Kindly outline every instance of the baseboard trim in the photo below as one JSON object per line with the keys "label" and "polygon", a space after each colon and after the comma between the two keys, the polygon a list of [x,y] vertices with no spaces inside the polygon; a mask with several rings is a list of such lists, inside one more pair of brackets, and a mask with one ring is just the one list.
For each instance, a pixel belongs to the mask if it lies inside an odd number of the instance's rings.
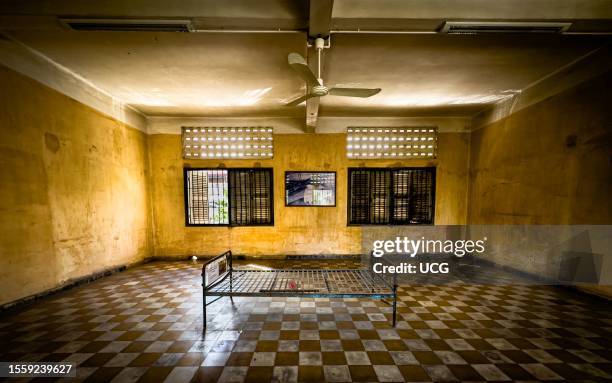
{"label": "baseboard trim", "polygon": [[[359,254],[312,254],[290,255],[264,255],[252,256],[241,254],[233,254],[233,258],[239,260],[246,260],[250,259],[255,260],[285,260],[320,259],[359,259],[363,256]],[[153,261],[180,261],[191,260],[192,255],[183,255],[181,256],[156,256],[150,259]],[[214,258],[214,256],[208,256],[198,255],[198,260]]]}

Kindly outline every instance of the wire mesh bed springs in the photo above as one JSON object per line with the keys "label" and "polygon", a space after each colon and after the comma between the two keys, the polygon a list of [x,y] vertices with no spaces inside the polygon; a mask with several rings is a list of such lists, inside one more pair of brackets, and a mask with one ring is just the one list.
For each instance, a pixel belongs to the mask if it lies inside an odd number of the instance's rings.
{"label": "wire mesh bed springs", "polygon": [[[395,328],[397,313],[397,280],[394,276],[390,281],[369,269],[335,269],[330,270],[310,269],[239,270],[233,269],[232,254],[231,250],[226,252],[204,263],[202,267],[203,311],[203,326],[205,330],[207,322],[206,307],[225,296],[229,296],[232,301],[234,296],[248,297],[290,297],[363,298],[392,299],[393,312],[392,317],[392,323]],[[217,297],[208,303],[207,297]]]}

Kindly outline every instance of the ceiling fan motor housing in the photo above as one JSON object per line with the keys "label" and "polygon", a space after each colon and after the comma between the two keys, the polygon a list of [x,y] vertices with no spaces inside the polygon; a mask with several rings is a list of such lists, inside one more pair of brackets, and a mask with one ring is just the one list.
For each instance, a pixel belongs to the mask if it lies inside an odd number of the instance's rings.
{"label": "ceiling fan motor housing", "polygon": [[320,96],[324,96],[328,94],[329,90],[326,86],[321,85],[319,86],[314,86],[311,91],[311,94],[313,94],[320,97]]}

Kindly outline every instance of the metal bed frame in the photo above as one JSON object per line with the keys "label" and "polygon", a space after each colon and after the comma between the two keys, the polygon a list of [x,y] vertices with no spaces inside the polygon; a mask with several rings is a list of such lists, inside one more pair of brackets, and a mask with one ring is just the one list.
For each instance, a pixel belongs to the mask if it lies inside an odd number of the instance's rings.
{"label": "metal bed frame", "polygon": [[[391,280],[386,280],[379,274],[372,272],[372,266],[373,259],[370,255],[370,269],[291,269],[253,270],[233,269],[232,251],[226,252],[204,263],[202,267],[203,311],[203,329],[207,324],[206,307],[227,295],[233,301],[233,296],[250,297],[307,297],[314,298],[318,297],[337,298],[373,298],[380,299],[387,303],[384,298],[392,298],[393,313],[392,318],[393,328],[396,324],[397,310],[397,276],[394,274]],[[205,301],[208,296],[218,297],[209,302]]]}

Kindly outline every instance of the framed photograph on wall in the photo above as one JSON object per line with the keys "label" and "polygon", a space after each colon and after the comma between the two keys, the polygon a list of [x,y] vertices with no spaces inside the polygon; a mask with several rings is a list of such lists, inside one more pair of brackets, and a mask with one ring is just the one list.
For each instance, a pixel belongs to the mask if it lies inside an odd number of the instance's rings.
{"label": "framed photograph on wall", "polygon": [[287,171],[285,174],[285,206],[308,206],[331,207],[336,206],[336,172],[329,172],[315,171],[311,172],[305,171]]}

